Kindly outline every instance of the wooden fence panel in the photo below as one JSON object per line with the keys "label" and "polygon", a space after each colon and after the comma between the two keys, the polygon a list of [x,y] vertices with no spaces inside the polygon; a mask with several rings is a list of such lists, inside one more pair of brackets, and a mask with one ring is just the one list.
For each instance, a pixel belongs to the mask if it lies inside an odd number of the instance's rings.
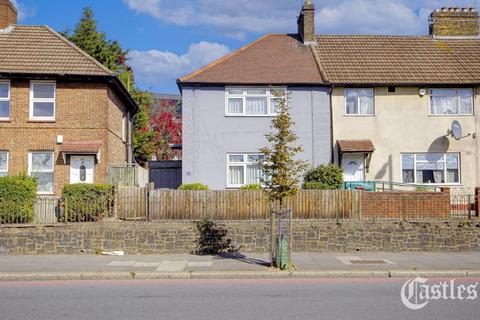
{"label": "wooden fence panel", "polygon": [[117,189],[116,200],[116,210],[117,218],[124,220],[147,220],[147,187],[120,187]]}
{"label": "wooden fence panel", "polygon": [[59,198],[55,197],[37,197],[34,206],[34,212],[33,223],[37,224],[41,224],[56,223],[58,219],[59,202]]}
{"label": "wooden fence panel", "polygon": [[[149,214],[151,220],[195,220],[206,218],[217,220],[245,220],[268,219],[270,206],[262,190],[234,190],[212,191],[174,190],[152,190],[149,194]],[[361,217],[360,206],[360,192],[353,190],[301,190],[297,195],[286,200],[286,204],[293,209],[294,219],[353,219]]]}

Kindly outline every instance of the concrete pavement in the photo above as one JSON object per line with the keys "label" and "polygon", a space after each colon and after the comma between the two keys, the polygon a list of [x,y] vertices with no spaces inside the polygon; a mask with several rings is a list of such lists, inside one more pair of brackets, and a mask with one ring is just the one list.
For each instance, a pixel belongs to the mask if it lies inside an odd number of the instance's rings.
{"label": "concrete pavement", "polygon": [[293,260],[295,269],[289,272],[268,268],[268,254],[229,254],[214,256],[200,256],[184,254],[120,256],[80,255],[70,256],[64,255],[46,256],[0,256],[0,280],[37,280],[60,279],[152,279],[175,278],[187,279],[196,278],[293,278],[342,277],[400,277],[429,276],[480,277],[480,253],[386,253],[293,253]]}

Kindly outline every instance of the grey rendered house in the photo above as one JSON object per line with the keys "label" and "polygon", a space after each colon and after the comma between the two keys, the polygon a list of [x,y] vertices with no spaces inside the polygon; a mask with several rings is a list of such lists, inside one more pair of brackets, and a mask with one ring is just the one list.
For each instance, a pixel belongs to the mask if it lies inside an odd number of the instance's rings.
{"label": "grey rendered house", "polygon": [[270,89],[277,88],[287,90],[291,96],[290,101],[291,113],[296,123],[295,130],[304,149],[300,158],[313,165],[318,165],[330,162],[332,157],[331,138],[329,88],[324,85],[315,58],[312,46],[300,40],[299,35],[267,35],[253,43],[194,73],[179,80],[183,101],[183,164],[182,173],[183,183],[201,182],[214,189],[237,188],[244,184],[259,183],[260,170],[256,162],[259,149],[266,145],[265,134],[269,132],[271,121],[275,115],[274,110],[274,100]]}
{"label": "grey rendered house", "polygon": [[[269,93],[269,88],[282,88],[291,94],[290,106],[292,116],[296,122],[295,130],[304,149],[299,157],[314,166],[326,163],[335,163],[343,168],[345,181],[390,181],[411,184],[474,188],[480,182],[480,168],[478,160],[480,114],[475,110],[480,103],[480,50],[479,13],[473,8],[440,8],[431,13],[429,22],[430,34],[421,36],[349,35],[314,35],[314,5],[306,0],[299,17],[297,35],[275,34],[267,35],[227,56],[177,81],[183,96],[183,183],[201,182],[213,189],[235,188],[258,181],[259,169],[255,164],[259,148],[265,146],[267,133],[274,113],[274,101]],[[465,136],[457,139],[447,132],[455,120],[462,126]]]}

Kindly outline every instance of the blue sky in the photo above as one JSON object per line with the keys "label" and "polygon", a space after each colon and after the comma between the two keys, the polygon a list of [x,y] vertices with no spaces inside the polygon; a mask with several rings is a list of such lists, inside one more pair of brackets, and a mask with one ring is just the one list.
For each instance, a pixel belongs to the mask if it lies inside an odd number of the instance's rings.
{"label": "blue sky", "polygon": [[[73,29],[81,14],[82,8],[86,6],[92,7],[99,22],[99,29],[107,33],[108,38],[119,40],[125,48],[130,49],[129,62],[134,68],[138,84],[144,89],[149,89],[156,92],[177,93],[176,79],[242,46],[266,33],[294,33],[296,29],[296,19],[302,0],[15,0],[19,8],[21,24],[47,24],[59,31]],[[475,4],[474,0],[313,0],[317,8],[316,19],[316,32],[328,34],[426,34],[428,29],[428,15],[433,9],[448,6],[469,7]]]}

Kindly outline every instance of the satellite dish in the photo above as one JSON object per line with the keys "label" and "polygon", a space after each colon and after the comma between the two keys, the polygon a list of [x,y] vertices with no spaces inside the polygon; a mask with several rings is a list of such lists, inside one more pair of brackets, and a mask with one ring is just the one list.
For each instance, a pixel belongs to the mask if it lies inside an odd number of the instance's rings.
{"label": "satellite dish", "polygon": [[457,120],[454,120],[451,125],[451,129],[450,131],[452,135],[456,140],[459,140],[464,137],[463,136],[462,128],[460,124]]}

